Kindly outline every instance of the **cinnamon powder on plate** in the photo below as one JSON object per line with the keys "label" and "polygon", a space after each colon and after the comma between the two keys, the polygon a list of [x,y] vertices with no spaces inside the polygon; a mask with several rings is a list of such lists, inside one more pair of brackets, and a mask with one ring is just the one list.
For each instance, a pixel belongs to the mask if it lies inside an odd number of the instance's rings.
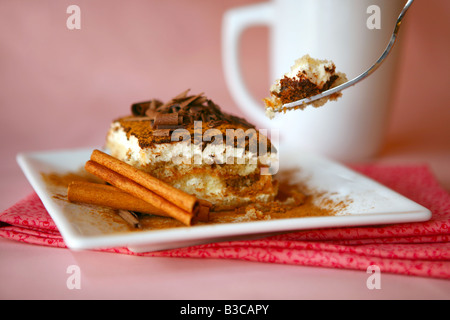
{"label": "cinnamon powder on plate", "polygon": [[[350,199],[340,200],[333,200],[329,195],[322,191],[310,188],[307,181],[297,182],[290,182],[288,177],[292,176],[292,172],[286,172],[280,171],[276,178],[279,179],[279,192],[277,196],[274,200],[267,203],[253,203],[237,208],[225,211],[211,211],[209,222],[198,222],[197,225],[207,225],[225,223],[232,223],[292,218],[327,216],[333,216],[343,211],[351,201]],[[57,201],[67,201],[67,186],[73,181],[86,181],[103,183],[82,169],[77,172],[53,173],[40,173],[43,179],[53,194],[53,198]],[[172,218],[146,214],[142,214],[140,217],[141,228],[134,230],[130,227],[129,231],[135,231],[185,227],[182,223]],[[105,215],[105,210],[107,208],[81,204],[76,204],[87,208],[86,214],[90,215],[95,214],[103,215],[107,221],[111,215]],[[122,224],[127,224],[124,220]],[[108,221],[104,222],[108,225]]]}

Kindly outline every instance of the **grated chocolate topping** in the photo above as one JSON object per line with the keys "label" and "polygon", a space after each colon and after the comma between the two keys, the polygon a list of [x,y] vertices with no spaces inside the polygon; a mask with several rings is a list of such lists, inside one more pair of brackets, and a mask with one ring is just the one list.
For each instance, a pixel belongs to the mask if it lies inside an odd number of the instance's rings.
{"label": "grated chocolate topping", "polygon": [[254,126],[242,118],[222,112],[219,106],[210,99],[206,98],[203,93],[196,95],[188,95],[190,90],[186,90],[165,103],[158,100],[152,100],[143,102],[135,103],[131,106],[132,114],[137,117],[149,117],[154,124],[157,117],[163,115],[168,115],[163,118],[168,118],[172,114],[178,114],[178,120],[165,124],[184,127],[194,123],[194,121],[201,121],[207,124],[209,128],[217,127],[224,123],[233,124],[238,124],[245,127],[254,128]]}
{"label": "grated chocolate topping", "polygon": [[[118,120],[128,136],[133,135],[138,139],[141,148],[149,147],[154,144],[171,142],[171,135],[174,130],[182,128],[188,130],[194,143],[199,143],[195,139],[194,124],[197,120],[202,122],[202,134],[207,137],[209,129],[218,129],[225,135],[227,129],[243,129],[244,132],[250,129],[255,129],[256,134],[250,134],[248,139],[257,139],[259,134],[254,125],[244,119],[221,111],[220,107],[210,99],[206,98],[203,93],[195,95],[189,95],[190,90],[186,90],[171,99],[165,103],[157,99],[135,103],[131,107],[132,115],[118,119]],[[275,150],[273,146],[269,142],[269,148]],[[246,148],[248,145],[248,141],[246,141]]]}

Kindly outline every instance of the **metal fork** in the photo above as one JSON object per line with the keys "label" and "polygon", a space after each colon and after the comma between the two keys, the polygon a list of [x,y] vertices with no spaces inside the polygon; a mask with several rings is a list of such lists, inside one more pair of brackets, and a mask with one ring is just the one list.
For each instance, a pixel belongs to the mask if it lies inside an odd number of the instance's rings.
{"label": "metal fork", "polygon": [[354,85],[370,75],[377,70],[389,54],[397,39],[397,35],[399,31],[401,24],[403,18],[414,0],[408,0],[401,12],[397,20],[393,33],[389,42],[385,50],[377,61],[367,70],[358,76],[353,79],[342,84],[338,86],[322,92],[316,95],[306,98],[285,104],[279,110],[291,109],[301,105],[305,105],[310,103],[316,100],[326,97],[330,95],[348,88]]}

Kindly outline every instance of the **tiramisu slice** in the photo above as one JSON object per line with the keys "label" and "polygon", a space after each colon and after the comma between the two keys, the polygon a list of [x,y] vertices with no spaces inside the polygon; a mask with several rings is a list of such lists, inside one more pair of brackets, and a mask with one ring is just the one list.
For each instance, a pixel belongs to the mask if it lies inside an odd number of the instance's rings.
{"label": "tiramisu slice", "polygon": [[[270,97],[264,99],[266,107],[266,115],[273,119],[275,112],[283,111],[283,105],[295,101],[316,95],[330,88],[335,87],[348,81],[345,74],[335,71],[336,67],[332,61],[314,59],[306,55],[296,61],[289,72],[285,74],[283,78],[276,80],[270,89]],[[315,101],[310,104],[315,107],[319,107],[323,105],[329,100],[335,100],[341,96],[341,91],[329,96]],[[304,108],[304,105],[297,108]]]}
{"label": "tiramisu slice", "polygon": [[106,149],[113,156],[139,169],[143,170],[177,188],[214,204],[216,210],[237,207],[252,202],[265,202],[273,200],[277,193],[277,183],[272,178],[271,171],[276,165],[276,152],[269,140],[244,119],[224,113],[214,102],[203,95],[188,95],[189,89],[165,103],[155,100],[132,104],[132,115],[115,120],[111,125],[106,141]]}

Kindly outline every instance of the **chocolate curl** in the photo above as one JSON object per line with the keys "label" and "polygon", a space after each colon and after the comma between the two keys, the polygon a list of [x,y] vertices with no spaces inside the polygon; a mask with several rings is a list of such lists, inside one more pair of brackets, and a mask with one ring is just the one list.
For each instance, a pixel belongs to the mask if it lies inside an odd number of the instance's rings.
{"label": "chocolate curl", "polygon": [[136,103],[132,104],[131,109],[133,115],[136,116],[148,116],[150,115],[146,114],[152,110],[156,110],[162,103],[161,101],[154,99],[153,100],[141,102]]}
{"label": "chocolate curl", "polygon": [[179,116],[177,112],[173,113],[159,114],[157,114],[154,119],[154,124],[155,126],[164,125],[178,125],[179,123]]}
{"label": "chocolate curl", "polygon": [[145,114],[145,113],[149,107],[150,102],[139,102],[141,103],[136,103],[131,106],[132,114],[135,116],[144,116]]}
{"label": "chocolate curl", "polygon": [[185,128],[185,126],[181,124],[183,120],[183,116],[179,115],[177,111],[173,113],[165,113],[163,114],[159,113],[155,116],[153,124],[153,135],[155,136],[166,137],[170,135],[171,131],[176,129]]}

